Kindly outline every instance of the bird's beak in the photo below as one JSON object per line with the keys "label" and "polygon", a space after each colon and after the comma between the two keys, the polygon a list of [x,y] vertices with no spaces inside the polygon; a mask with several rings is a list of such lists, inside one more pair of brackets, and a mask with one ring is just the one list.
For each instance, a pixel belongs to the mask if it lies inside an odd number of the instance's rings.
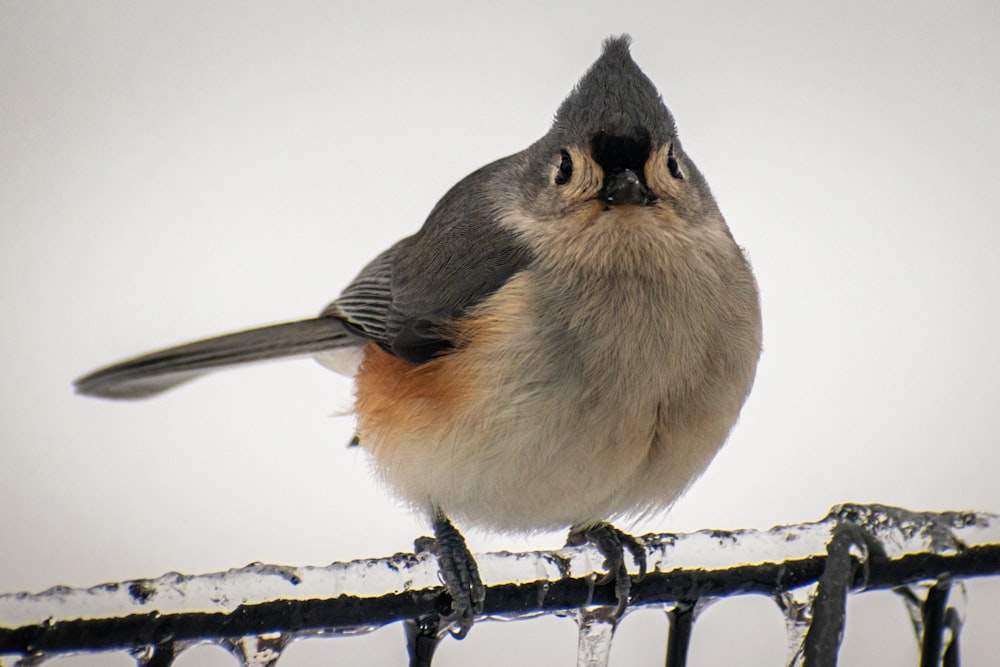
{"label": "bird's beak", "polygon": [[611,206],[630,205],[642,206],[650,203],[655,199],[634,170],[626,168],[617,168],[606,175],[604,186],[598,194],[598,198]]}

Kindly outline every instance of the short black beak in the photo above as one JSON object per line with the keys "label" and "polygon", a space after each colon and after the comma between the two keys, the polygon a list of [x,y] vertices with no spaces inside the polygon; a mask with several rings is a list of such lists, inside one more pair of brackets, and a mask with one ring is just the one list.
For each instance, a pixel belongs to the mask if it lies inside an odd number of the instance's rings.
{"label": "short black beak", "polygon": [[655,199],[634,170],[626,168],[620,168],[611,171],[605,178],[604,186],[598,194],[598,198],[610,205],[645,205],[650,203]]}

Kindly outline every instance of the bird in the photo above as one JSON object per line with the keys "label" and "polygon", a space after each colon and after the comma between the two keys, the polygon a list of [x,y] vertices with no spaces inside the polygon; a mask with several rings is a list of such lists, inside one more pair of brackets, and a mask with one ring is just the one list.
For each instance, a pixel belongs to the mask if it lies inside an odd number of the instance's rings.
{"label": "bird", "polygon": [[746,253],[734,239],[706,181],[681,144],[673,117],[653,83],[631,57],[629,35],[607,37],[598,57],[559,106],[549,132],[523,150],[485,165],[458,182],[436,203],[420,229],[375,257],[319,316],[210,338],[125,360],[90,373],[74,382],[79,394],[115,399],[146,399],[216,369],[279,358],[309,356],[354,379],[355,442],[368,451],[378,478],[429,519],[456,635],[465,636],[487,595],[474,558],[456,524],[509,534],[569,529],[568,544],[592,543],[604,557],[605,583],[614,580],[618,615],[628,600],[632,583],[624,557],[628,550],[643,576],[645,559],[640,541],[613,525],[669,508],[704,470],[729,436],[753,384],[763,341],[758,287]]}

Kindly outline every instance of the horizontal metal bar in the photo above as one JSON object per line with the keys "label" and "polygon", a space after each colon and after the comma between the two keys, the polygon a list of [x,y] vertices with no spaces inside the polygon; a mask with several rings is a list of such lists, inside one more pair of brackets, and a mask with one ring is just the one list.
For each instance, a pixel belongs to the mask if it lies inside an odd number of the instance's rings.
{"label": "horizontal metal bar", "polygon": [[[280,633],[302,635],[359,632],[449,609],[449,601],[438,579],[436,562],[431,554],[398,554],[389,558],[361,560],[321,567],[292,567],[257,564],[226,572],[196,576],[171,574],[155,579],[106,584],[86,589],[55,588],[38,594],[17,593],[0,596],[0,653],[32,654],[90,650],[130,649],[137,646]],[[648,535],[641,538],[647,553],[647,577],[633,585],[631,608],[748,593],[774,594],[818,581],[827,560],[827,545],[838,526],[848,523],[858,526],[868,546],[868,557],[852,583],[853,590],[891,587],[948,576],[953,579],[1000,574],[1000,517],[972,512],[919,513],[885,506],[843,505],[819,522],[777,527],[770,530],[705,531],[679,535]],[[483,617],[513,618],[576,608],[590,604],[614,604],[614,585],[594,586],[604,558],[594,548],[584,546],[530,553],[492,553],[476,556],[488,590]]]}

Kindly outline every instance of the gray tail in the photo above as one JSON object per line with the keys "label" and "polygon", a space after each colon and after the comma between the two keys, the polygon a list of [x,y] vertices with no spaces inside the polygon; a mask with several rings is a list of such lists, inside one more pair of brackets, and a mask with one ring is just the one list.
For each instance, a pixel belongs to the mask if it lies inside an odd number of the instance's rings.
{"label": "gray tail", "polygon": [[308,355],[327,350],[357,345],[362,341],[347,331],[339,319],[323,317],[262,327],[189,343],[126,360],[97,370],[75,381],[75,388],[78,393],[97,397],[119,399],[137,399],[151,397],[215,369],[265,360]]}

